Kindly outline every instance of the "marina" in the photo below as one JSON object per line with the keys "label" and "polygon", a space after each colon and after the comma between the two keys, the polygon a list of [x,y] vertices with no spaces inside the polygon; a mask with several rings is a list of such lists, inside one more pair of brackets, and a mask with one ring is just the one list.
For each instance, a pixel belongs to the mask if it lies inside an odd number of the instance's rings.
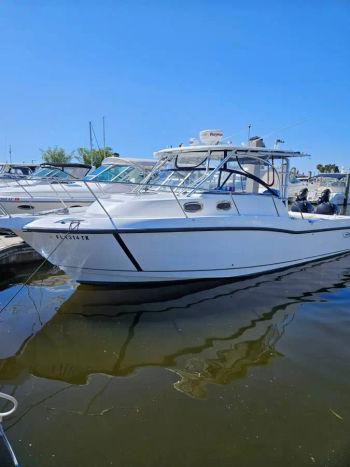
{"label": "marina", "polygon": [[[32,190],[29,201],[33,205],[51,194],[50,185],[54,184],[57,197],[48,201],[58,204],[44,211],[19,212],[2,198],[0,249],[0,391],[20,402],[16,412],[3,419],[0,451],[8,466],[17,465],[16,456],[27,465],[33,459],[41,465],[125,465],[160,465],[167,458],[167,465],[212,465],[214,457],[219,465],[255,465],[262,454],[270,465],[340,465],[347,458],[348,390],[348,352],[344,346],[348,336],[350,292],[350,217],[343,215],[322,215],[303,208],[308,199],[297,196],[297,209],[288,209],[289,158],[306,157],[302,152],[268,149],[261,143],[239,148],[221,143],[222,133],[218,129],[201,132],[202,143],[156,151],[154,159],[108,158],[85,178],[66,183],[52,177],[45,181],[24,180],[1,190]],[[176,438],[183,447],[191,437],[191,450],[179,452],[170,442],[174,425],[183,433]],[[65,426],[80,434],[79,448],[66,433]],[[85,205],[76,205],[83,190],[91,196]],[[156,451],[147,443],[150,438],[160,441]],[[246,247],[241,258],[239,253],[246,244],[256,244],[250,253]],[[137,437],[138,449],[132,454],[133,435]],[[186,257],[186,271],[171,264],[180,264]],[[238,266],[223,269],[222,260]],[[100,260],[114,264],[112,272]],[[99,431],[99,446],[91,442]],[[310,432],[316,417],[319,429]],[[62,264],[62,258],[70,261],[74,268]],[[134,250],[133,245],[144,249],[146,255]],[[110,436],[121,440],[116,448]],[[70,205],[61,197],[68,192]],[[208,428],[212,438],[204,443]],[[147,254],[155,266],[147,266]],[[185,231],[192,237],[180,239]],[[149,231],[156,239],[148,242]],[[281,439],[280,422],[285,427]]]}
{"label": "marina", "polygon": [[[141,173],[140,180],[125,182],[113,179],[102,182],[109,187],[103,191],[99,180],[83,180],[91,199],[85,207],[79,205],[80,193],[70,192],[70,208],[64,204],[64,209],[11,215],[3,205],[5,215],[0,218],[0,227],[16,234],[44,257],[80,283],[90,284],[149,283],[243,277],[285,268],[338,255],[350,250],[350,217],[329,210],[332,205],[326,199],[321,212],[315,211],[305,198],[294,203],[290,212],[288,206],[288,184],[290,159],[306,157],[302,152],[266,148],[262,138],[253,138],[245,148],[222,143],[223,133],[219,130],[204,130],[200,132],[198,143],[154,152],[155,163],[148,173]],[[254,249],[241,250],[241,244],[255,245]],[[124,170],[140,170],[131,165]],[[277,161],[280,165],[279,172],[275,166]],[[121,167],[116,162],[112,169]],[[109,171],[108,166],[100,174]],[[37,204],[34,196],[31,204]]]}

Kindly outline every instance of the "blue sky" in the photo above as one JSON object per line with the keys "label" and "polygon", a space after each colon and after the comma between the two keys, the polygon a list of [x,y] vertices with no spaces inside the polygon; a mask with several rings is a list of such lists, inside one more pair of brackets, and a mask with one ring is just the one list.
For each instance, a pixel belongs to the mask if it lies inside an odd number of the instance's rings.
{"label": "blue sky", "polygon": [[278,136],[286,141],[285,147],[310,152],[314,159],[299,162],[301,168],[311,168],[319,162],[334,162],[350,167],[349,147],[350,98],[350,2],[345,0],[228,1],[222,0],[153,1],[83,0],[3,0],[0,5],[0,160],[7,159],[8,145],[12,145],[15,160],[41,159],[39,148],[58,145],[70,150],[89,144],[88,121],[92,120],[101,143],[101,116],[106,115],[107,143],[123,155],[145,156],[162,147],[187,141],[202,129],[219,128],[238,145],[246,139],[248,122],[253,125],[252,134],[265,135],[271,145]]}

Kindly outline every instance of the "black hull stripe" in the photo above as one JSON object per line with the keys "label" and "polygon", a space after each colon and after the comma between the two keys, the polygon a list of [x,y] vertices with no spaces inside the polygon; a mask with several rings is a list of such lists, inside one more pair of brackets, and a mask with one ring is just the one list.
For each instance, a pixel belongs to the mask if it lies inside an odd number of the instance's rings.
{"label": "black hull stripe", "polygon": [[118,232],[114,232],[113,235],[116,240],[124,252],[131,262],[138,272],[141,272],[142,270],[141,266],[140,265],[130,251],[120,236]]}
{"label": "black hull stripe", "polygon": [[[273,263],[262,264],[253,266],[241,266],[228,268],[196,269],[184,269],[178,270],[174,269],[170,270],[145,270],[141,272],[148,273],[173,273],[204,272],[229,271],[247,269],[253,269],[265,267],[276,266],[286,267],[291,266],[295,266],[304,262],[310,262],[324,259],[329,258],[340,255],[350,252],[350,249],[346,250],[340,250],[335,252],[301,258],[294,259],[286,261],[282,261]],[[80,268],[76,266],[69,266],[63,265],[62,268],[79,269],[84,270],[114,272],[131,273],[127,270],[120,270],[101,268]],[[290,264],[292,263],[298,263],[296,264]]]}
{"label": "black hull stripe", "polygon": [[[350,234],[350,222],[349,225],[340,227],[303,230],[294,230],[270,227],[190,227],[158,228],[136,229],[118,229],[118,231],[111,229],[95,229],[74,230],[75,234],[136,234],[161,233],[175,233],[198,232],[235,231],[261,231],[282,233],[294,235],[301,235],[305,234],[337,231],[348,230]],[[22,232],[49,233],[58,233],[65,234],[70,233],[68,229],[54,229],[24,228]]]}

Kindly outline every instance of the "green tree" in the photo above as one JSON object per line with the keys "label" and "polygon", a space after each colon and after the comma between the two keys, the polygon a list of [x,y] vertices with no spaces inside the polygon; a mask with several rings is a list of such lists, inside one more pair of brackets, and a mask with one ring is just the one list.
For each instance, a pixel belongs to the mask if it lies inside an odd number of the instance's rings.
{"label": "green tree", "polygon": [[339,167],[335,164],[329,164],[321,165],[323,164],[318,164],[316,167],[319,172],[322,173],[338,173],[340,172]]}
{"label": "green tree", "polygon": [[76,158],[79,162],[92,165],[99,168],[104,158],[113,156],[112,148],[108,147],[103,148],[99,149],[92,149],[92,150],[82,147],[77,149],[78,156],[77,154]]}
{"label": "green tree", "polygon": [[55,146],[56,147],[48,147],[48,148],[44,150],[40,149],[40,150],[42,154],[42,160],[47,163],[69,163],[72,159],[74,153],[67,153],[63,148]]}

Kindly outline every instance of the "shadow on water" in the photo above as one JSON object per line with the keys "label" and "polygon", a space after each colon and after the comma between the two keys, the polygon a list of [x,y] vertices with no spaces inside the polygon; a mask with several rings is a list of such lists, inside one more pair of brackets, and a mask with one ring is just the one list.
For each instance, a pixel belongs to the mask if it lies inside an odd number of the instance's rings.
{"label": "shadow on water", "polygon": [[[49,306],[39,329],[33,330],[35,326],[26,326],[30,331],[16,347],[16,352],[0,361],[1,381],[16,381],[26,373],[46,379],[63,381],[72,384],[86,384],[90,375],[100,373],[112,376],[127,376],[142,368],[151,367],[164,367],[178,375],[178,381],[174,383],[174,388],[189,396],[200,399],[207,397],[207,385],[225,385],[245,376],[251,367],[265,365],[282,354],[275,348],[292,321],[300,304],[319,300],[322,294],[330,289],[343,288],[349,281],[350,259],[347,255],[339,258],[262,276],[234,282],[207,282],[168,286],[112,289],[112,288],[80,286],[61,306],[52,307],[55,297],[49,297]],[[44,285],[47,294],[59,295],[59,301],[70,292],[72,286],[65,276],[56,275],[47,279]],[[8,342],[1,338],[0,355],[6,355]]]}
{"label": "shadow on water", "polygon": [[[44,272],[26,285],[19,295],[0,315],[0,389],[17,397],[20,403],[18,411],[4,425],[22,464],[30,466],[117,465],[148,466],[168,465],[201,466],[262,465],[295,467],[314,464],[338,467],[348,465],[349,400],[349,328],[350,255],[239,281],[217,281],[150,287],[117,288],[77,286],[66,276],[53,269]],[[16,293],[27,276],[23,269],[21,278],[4,280],[0,292],[1,308]]]}

